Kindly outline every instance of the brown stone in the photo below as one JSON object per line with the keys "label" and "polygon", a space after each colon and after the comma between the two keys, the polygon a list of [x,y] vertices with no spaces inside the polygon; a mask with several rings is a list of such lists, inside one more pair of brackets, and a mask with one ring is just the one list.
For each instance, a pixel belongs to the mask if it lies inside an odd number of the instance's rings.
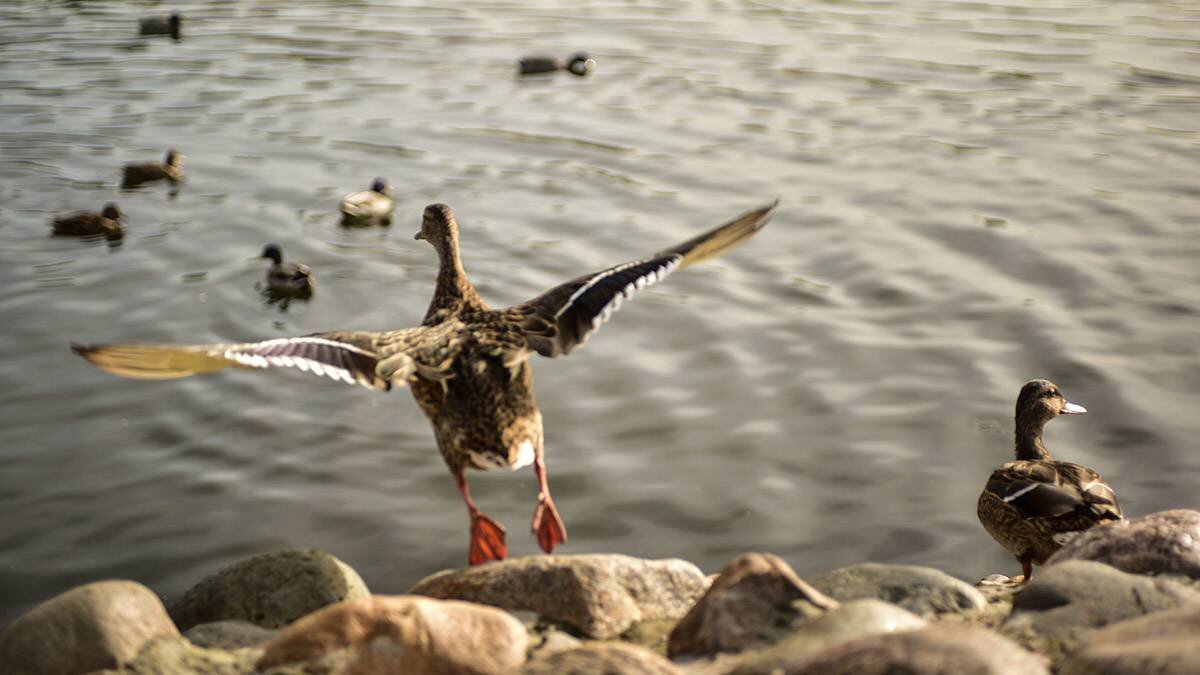
{"label": "brown stone", "polygon": [[1136,574],[1179,574],[1200,580],[1200,512],[1182,509],[1159,512],[1088,530],[1069,541],[1047,561],[1048,565],[1072,559],[1102,562],[1123,571]]}
{"label": "brown stone", "polygon": [[695,565],[681,560],[642,560],[623,555],[589,554],[585,555],[550,555],[518,558],[467,568],[444,571],[419,581],[409,592],[418,595],[483,603],[514,610],[532,611],[550,620],[564,624],[590,637],[602,639],[614,638],[639,622],[682,617],[707,587],[706,578]]}
{"label": "brown stone", "polygon": [[906,675],[1045,675],[1049,673],[1046,659],[1023,649],[1006,638],[985,629],[942,625],[919,630],[869,636],[841,644],[789,664],[780,670],[785,675],[893,675],[899,673]]}
{"label": "brown stone", "polygon": [[838,606],[838,602],[821,593],[799,578],[789,565],[777,556],[767,553],[749,553],[736,558],[721,573],[713,584],[670,633],[667,651],[671,658],[686,655],[709,655],[721,652],[735,652],[774,640],[781,627],[785,628],[807,608],[794,604],[800,602],[815,613]]}
{"label": "brown stone", "polygon": [[1061,675],[1194,675],[1200,672],[1200,608],[1186,608],[1161,612],[1113,624],[1090,634],[1059,670]]}
{"label": "brown stone", "polygon": [[590,642],[574,648],[551,652],[532,660],[519,672],[523,675],[682,675],[679,669],[661,656],[641,647],[615,642]]}
{"label": "brown stone", "polygon": [[0,635],[0,670],[7,675],[73,675],[122,666],[132,660],[147,642],[158,637],[178,637],[179,633],[159,599],[150,589],[133,581],[101,581],[72,589],[41,604],[13,622]]}
{"label": "brown stone", "polygon": [[347,675],[370,675],[403,672],[407,675],[490,675],[512,672],[524,662],[528,638],[525,628],[516,618],[499,609],[463,602],[438,600],[414,596],[372,596],[367,598],[341,602],[316,612],[294,623],[266,644],[257,665],[260,671],[286,664],[299,662],[322,665]]}

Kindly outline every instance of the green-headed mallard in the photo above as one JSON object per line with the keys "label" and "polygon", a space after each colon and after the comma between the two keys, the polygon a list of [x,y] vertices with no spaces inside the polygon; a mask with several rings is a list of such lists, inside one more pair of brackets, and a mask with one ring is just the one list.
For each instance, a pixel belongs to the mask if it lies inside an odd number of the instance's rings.
{"label": "green-headed mallard", "polygon": [[139,19],[139,35],[168,35],[177,40],[180,39],[182,18],[179,13],[171,13],[173,14],[147,17]]}
{"label": "green-headed mallard", "polygon": [[72,236],[104,235],[110,239],[120,239],[123,235],[122,221],[125,215],[115,203],[107,203],[100,213],[90,212],[78,212],[52,220],[51,224],[54,234]]}
{"label": "green-headed mallard", "polygon": [[306,294],[311,292],[315,283],[311,269],[306,265],[298,263],[284,263],[280,247],[274,244],[269,244],[264,247],[259,257],[271,260],[273,264],[267,269],[266,280],[268,289],[276,293],[285,294]]}
{"label": "green-headed mallard", "polygon": [[340,207],[345,222],[386,222],[390,220],[395,203],[392,196],[393,188],[384,177],[377,177],[373,182],[369,190],[352,193],[343,198]]}
{"label": "green-headed mallard", "polygon": [[993,472],[978,501],[977,510],[980,521],[993,538],[1016,557],[1021,564],[1025,582],[1031,577],[1033,563],[1040,565],[1074,534],[1098,524],[1120,520],[1123,516],[1114,491],[1097,472],[1077,464],[1052,459],[1041,438],[1046,423],[1060,414],[1086,414],[1084,407],[1066,401],[1056,385],[1046,380],[1028,381],[1020,391],[1015,410],[1015,445],[1016,461],[1005,464]]}
{"label": "green-headed mallard", "polygon": [[596,62],[585,53],[581,52],[575,54],[569,59],[538,56],[522,58],[519,63],[519,73],[523,75],[552,72],[562,70],[581,77],[586,75],[596,68]]}
{"label": "green-headed mallard", "polygon": [[469,563],[476,564],[506,557],[505,528],[479,511],[469,495],[464,469],[516,469],[532,464],[540,486],[531,527],[542,550],[549,552],[566,540],[566,529],[550,495],[545,471],[542,418],[534,399],[529,358],[534,353],[549,357],[564,355],[579,347],[629,298],[644,287],[659,282],[674,271],[728,251],[762,229],[775,209],[774,204],[755,209],[720,227],[652,255],[577,278],[553,288],[525,303],[501,309],[489,308],[466,275],[459,257],[458,225],[450,208],[438,203],[425,208],[421,229],[416,236],[432,245],[440,258],[436,289],[421,325],[387,332],[340,331],[238,344],[178,345],[72,345],[73,350],[98,367],[121,376],[146,379],[182,377],[232,366],[244,368],[290,367],[343,382],[383,390],[407,384],[432,426],[440,451],[468,508],[471,525]]}
{"label": "green-headed mallard", "polygon": [[166,154],[163,162],[151,162],[128,164],[123,167],[122,186],[127,188],[136,186],[144,183],[161,180],[178,181],[182,178],[182,172],[184,155],[172,148]]}

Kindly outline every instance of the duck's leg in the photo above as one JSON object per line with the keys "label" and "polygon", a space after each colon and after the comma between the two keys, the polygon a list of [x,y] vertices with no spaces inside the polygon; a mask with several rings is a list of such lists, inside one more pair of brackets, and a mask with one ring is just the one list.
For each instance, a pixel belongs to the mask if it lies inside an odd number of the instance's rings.
{"label": "duck's leg", "polygon": [[1025,584],[1029,582],[1032,576],[1032,555],[1026,555],[1018,558],[1018,559],[1022,566],[1023,578],[1022,584]]}
{"label": "duck's leg", "polygon": [[536,534],[539,545],[545,553],[552,553],[556,545],[567,541],[566,528],[554,504],[549,491],[545,467],[543,458],[539,452],[533,463],[534,469],[539,485],[538,503],[532,521],[532,530]]}
{"label": "duck's leg", "polygon": [[505,527],[482,513],[475,504],[470,496],[469,489],[462,468],[452,470],[456,485],[466,504],[471,520],[469,562],[472,566],[495,560],[503,560],[507,554],[505,539]]}

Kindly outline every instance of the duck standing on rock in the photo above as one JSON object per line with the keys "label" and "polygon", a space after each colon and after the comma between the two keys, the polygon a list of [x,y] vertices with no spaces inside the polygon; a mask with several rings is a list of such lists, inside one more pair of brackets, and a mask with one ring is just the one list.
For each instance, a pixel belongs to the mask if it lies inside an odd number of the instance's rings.
{"label": "duck standing on rock", "polygon": [[166,154],[164,162],[152,162],[128,164],[123,167],[122,188],[128,188],[135,187],[144,183],[162,180],[176,182],[182,179],[182,171],[184,155],[172,148]]}
{"label": "duck standing on rock", "polygon": [[122,222],[124,214],[115,203],[107,203],[100,213],[90,212],[78,212],[52,220],[51,225],[54,234],[68,236],[82,236],[103,235],[110,239],[119,239],[123,237],[123,229]]}
{"label": "duck standing on rock", "polygon": [[524,75],[553,72],[562,70],[581,77],[586,75],[596,68],[596,61],[583,52],[575,53],[570,59],[538,56],[522,58],[519,63],[519,74]]}
{"label": "duck standing on rock", "polygon": [[139,20],[139,35],[147,36],[158,35],[168,35],[176,40],[180,39],[181,31],[182,17],[178,12],[166,15],[146,17]]}
{"label": "duck standing on rock", "polygon": [[271,259],[272,265],[268,268],[266,276],[267,289],[273,293],[285,295],[305,295],[312,292],[314,285],[314,278],[311,269],[306,265],[298,263],[284,263],[280,247],[274,244],[267,244],[258,258]]}
{"label": "duck standing on rock", "polygon": [[244,368],[290,367],[343,382],[381,390],[407,385],[432,425],[439,449],[469,510],[471,534],[468,560],[473,565],[506,557],[505,528],[478,510],[469,493],[464,469],[517,469],[532,464],[540,486],[531,527],[541,548],[548,553],[567,539],[566,530],[549,492],[544,457],[542,418],[534,399],[529,358],[534,352],[548,358],[567,354],[581,345],[628,299],[645,287],[663,280],[674,271],[727,252],[759,231],[773,214],[775,203],[750,211],[724,225],[655,254],[577,278],[549,290],[523,304],[500,309],[489,308],[466,275],[459,257],[458,225],[449,206],[438,204],[427,206],[417,238],[427,241],[438,254],[439,266],[435,291],[422,323],[416,327],[383,332],[341,331],[239,344],[180,345],[72,345],[72,350],[98,367],[116,375],[144,379],[180,378],[232,366]]}
{"label": "duck standing on rock", "polygon": [[343,217],[343,224],[368,223],[377,222],[383,224],[389,223],[395,203],[392,196],[393,188],[384,177],[377,177],[373,182],[369,190],[357,192],[347,195],[342,201],[340,207]]}
{"label": "duck standing on rock", "polygon": [[1085,414],[1085,407],[1068,402],[1054,383],[1040,379],[1027,382],[1021,390],[1016,405],[1015,421],[1016,461],[1005,464],[993,472],[978,501],[977,510],[980,521],[992,537],[1019,560],[1026,583],[1031,577],[1033,563],[1041,565],[1073,535],[1096,525],[1121,520],[1123,515],[1114,491],[1095,471],[1077,464],[1053,460],[1042,441],[1043,428],[1047,422],[1061,414]]}

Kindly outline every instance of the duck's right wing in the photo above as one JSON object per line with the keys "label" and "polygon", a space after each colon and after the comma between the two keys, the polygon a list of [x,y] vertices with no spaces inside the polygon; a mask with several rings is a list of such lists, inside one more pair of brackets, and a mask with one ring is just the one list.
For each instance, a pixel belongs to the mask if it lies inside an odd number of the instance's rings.
{"label": "duck's right wing", "polygon": [[388,390],[394,383],[403,386],[420,368],[415,354],[422,346],[422,327],[385,333],[345,331],[313,334],[306,336],[273,339],[259,342],[194,345],[155,345],[133,344],[87,345],[72,343],[72,350],[94,365],[112,374],[135,379],[172,379],[210,372],[229,367],[256,369],[277,367],[292,368],[352,385],[356,384],[378,390]]}

